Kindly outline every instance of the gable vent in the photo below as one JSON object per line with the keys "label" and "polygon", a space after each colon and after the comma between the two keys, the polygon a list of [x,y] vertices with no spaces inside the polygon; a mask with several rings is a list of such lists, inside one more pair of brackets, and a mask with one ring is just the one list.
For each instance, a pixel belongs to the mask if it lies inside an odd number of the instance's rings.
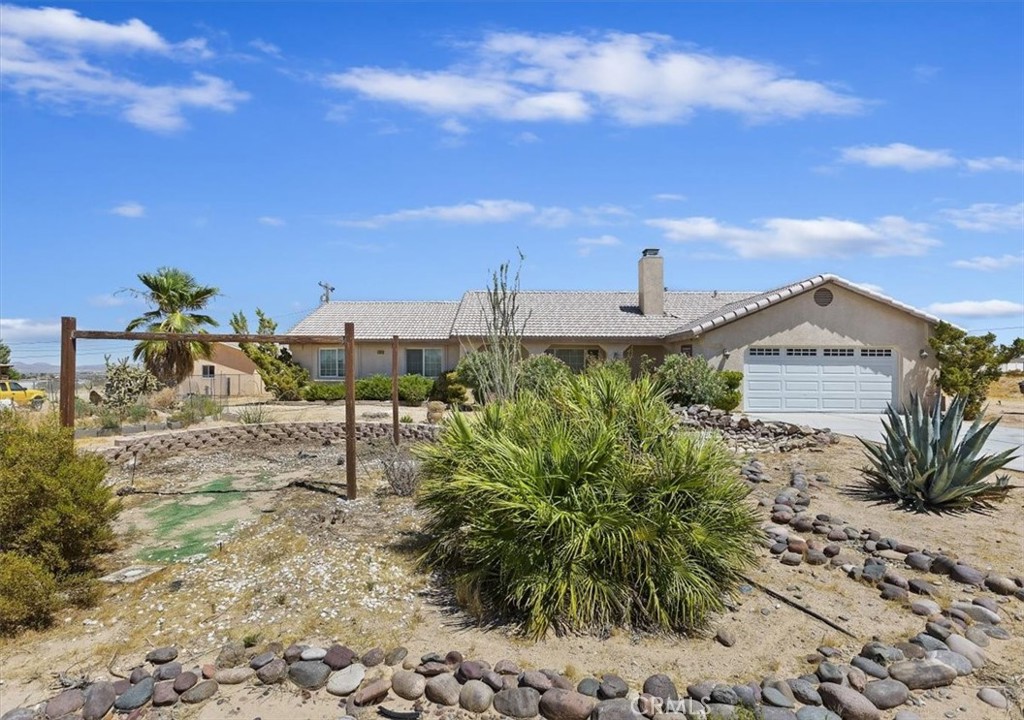
{"label": "gable vent", "polygon": [[822,307],[827,307],[833,302],[834,296],[831,290],[825,288],[821,288],[814,293],[813,298],[816,304]]}

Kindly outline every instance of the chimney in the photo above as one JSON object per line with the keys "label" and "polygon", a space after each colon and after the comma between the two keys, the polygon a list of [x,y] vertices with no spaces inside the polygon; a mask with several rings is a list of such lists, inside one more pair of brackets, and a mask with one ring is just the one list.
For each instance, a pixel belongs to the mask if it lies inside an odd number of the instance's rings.
{"label": "chimney", "polygon": [[642,315],[664,315],[664,259],[659,254],[659,250],[655,248],[643,249],[638,265],[639,285],[639,307]]}

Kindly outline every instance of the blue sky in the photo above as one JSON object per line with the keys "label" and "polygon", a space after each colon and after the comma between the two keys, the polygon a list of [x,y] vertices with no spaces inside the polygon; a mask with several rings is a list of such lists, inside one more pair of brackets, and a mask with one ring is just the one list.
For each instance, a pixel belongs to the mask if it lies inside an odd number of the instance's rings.
{"label": "blue sky", "polygon": [[[179,265],[222,292],[211,311],[225,327],[232,311],[263,307],[285,330],[317,304],[322,279],[334,284],[336,299],[457,299],[464,289],[484,286],[489,270],[523,250],[525,289],[633,289],[640,248],[661,247],[670,289],[760,290],[831,271],[977,331],[992,329],[1005,341],[1024,333],[1024,9],[1021,3],[487,4],[82,3],[71,5],[3,5],[0,27],[3,72],[0,143],[0,334],[21,361],[54,361],[59,316],[75,315],[83,329],[118,329],[144,308],[121,289],[136,286],[136,273]],[[126,354],[127,343],[92,343],[80,349],[84,363]]]}

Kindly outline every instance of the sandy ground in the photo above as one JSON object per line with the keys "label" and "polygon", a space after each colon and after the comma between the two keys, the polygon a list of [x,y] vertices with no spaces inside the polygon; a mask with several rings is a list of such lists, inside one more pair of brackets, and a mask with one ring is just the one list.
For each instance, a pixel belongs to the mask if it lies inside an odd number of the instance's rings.
{"label": "sandy ground", "polygon": [[[840,647],[849,659],[872,636],[892,643],[922,629],[923,623],[902,606],[881,600],[875,590],[849,580],[837,568],[785,567],[763,554],[752,578],[838,621],[859,639],[851,639],[755,589],[739,596],[735,610],[717,619],[706,637],[640,636],[621,631],[608,637],[572,636],[527,643],[508,629],[482,630],[450,605],[429,577],[417,572],[409,546],[421,519],[409,500],[390,495],[380,478],[381,448],[360,448],[360,500],[349,503],[332,494],[330,484],[343,482],[337,447],[242,447],[143,462],[137,469],[113,468],[109,477],[120,487],[188,493],[213,486],[259,491],[224,495],[128,496],[118,526],[123,546],[109,561],[111,571],[150,557],[168,563],[161,571],[135,584],[111,586],[98,608],[65,611],[54,628],[0,643],[0,710],[52,696],[52,672],[65,671],[97,677],[130,670],[151,647],[175,643],[185,664],[211,660],[226,639],[327,644],[337,640],[358,650],[404,644],[413,656],[452,649],[493,662],[507,657],[528,668],[554,668],[574,678],[614,671],[636,685],[653,672],[668,672],[680,686],[703,679],[739,681],[766,676],[792,677],[810,670],[804,657],[822,643]],[[788,479],[788,468],[796,461],[831,477],[832,486],[815,492],[811,508],[929,549],[947,549],[973,564],[1011,574],[1024,573],[1024,493],[1015,493],[994,515],[921,516],[870,505],[844,494],[842,486],[855,481],[863,458],[852,440],[823,451],[764,456],[772,482],[757,486],[751,501],[773,497]],[[229,718],[338,717],[338,701],[323,692],[309,696],[289,686],[227,688],[202,709],[176,709],[174,717]],[[1024,604],[1010,600],[1003,612],[1014,640],[992,645],[990,674],[1018,672],[1024,653]],[[948,699],[919,708],[923,720],[939,720],[952,707],[966,708],[958,717],[984,720],[998,716],[974,697],[982,679],[976,676],[959,680]],[[739,641],[727,649],[709,638],[721,626],[734,630]],[[299,408],[302,420],[327,419],[334,408]],[[320,491],[284,486],[296,479],[324,484]],[[944,587],[942,603],[965,597],[961,588]],[[862,563],[860,551],[843,551],[850,562]]]}
{"label": "sandy ground", "polygon": [[1024,375],[1017,374],[1004,376],[990,385],[989,390],[985,417],[988,419],[1001,418],[1001,426],[1017,428],[1024,428],[1024,393],[1020,393],[1019,384],[1024,379]]}

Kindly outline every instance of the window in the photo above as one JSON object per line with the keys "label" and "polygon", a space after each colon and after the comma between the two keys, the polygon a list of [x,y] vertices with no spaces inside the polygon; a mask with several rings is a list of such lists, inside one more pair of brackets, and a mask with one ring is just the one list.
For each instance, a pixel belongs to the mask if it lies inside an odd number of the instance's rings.
{"label": "window", "polygon": [[441,349],[433,348],[425,349],[406,349],[406,373],[421,375],[428,378],[435,378],[441,375],[443,368],[443,353]]}
{"label": "window", "polygon": [[215,366],[211,365],[204,364],[202,367],[202,378],[211,378],[215,377]]}
{"label": "window", "polygon": [[851,348],[825,348],[822,353],[826,357],[854,357],[854,350]]}
{"label": "window", "polygon": [[817,349],[811,348],[786,348],[786,355],[791,357],[795,356],[812,357],[817,356]]}
{"label": "window", "polygon": [[780,356],[780,348],[751,347],[749,350],[749,356]]}
{"label": "window", "polygon": [[9,387],[11,391],[24,391],[26,388],[19,383],[15,382],[10,382]]}
{"label": "window", "polygon": [[337,348],[319,349],[319,372],[318,376],[322,378],[341,378],[345,376],[346,367],[345,362],[345,353],[344,349]]}
{"label": "window", "polygon": [[860,352],[861,357],[892,357],[892,349],[862,349]]}
{"label": "window", "polygon": [[546,351],[546,354],[552,355],[566,364],[573,372],[581,372],[585,369],[588,362],[599,360],[600,356],[599,350],[595,348],[553,348]]}
{"label": "window", "polygon": [[680,354],[687,357],[693,357],[693,345],[682,345],[680,348]]}

